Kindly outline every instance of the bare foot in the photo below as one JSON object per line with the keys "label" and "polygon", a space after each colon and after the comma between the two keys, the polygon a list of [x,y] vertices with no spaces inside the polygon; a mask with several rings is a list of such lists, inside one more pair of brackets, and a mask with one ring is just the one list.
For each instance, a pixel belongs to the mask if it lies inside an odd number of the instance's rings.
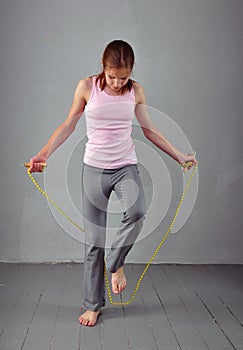
{"label": "bare foot", "polygon": [[81,324],[85,326],[91,326],[91,327],[95,325],[98,317],[101,312],[102,311],[94,311],[86,310],[79,318],[80,325]]}
{"label": "bare foot", "polygon": [[123,266],[122,266],[114,273],[112,273],[111,283],[112,285],[112,289],[115,295],[120,293],[126,288],[127,284],[126,278],[124,273]]}

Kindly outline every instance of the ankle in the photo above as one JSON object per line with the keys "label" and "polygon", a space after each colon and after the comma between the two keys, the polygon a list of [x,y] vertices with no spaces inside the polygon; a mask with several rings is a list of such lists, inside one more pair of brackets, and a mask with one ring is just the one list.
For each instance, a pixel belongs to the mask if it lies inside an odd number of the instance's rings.
{"label": "ankle", "polygon": [[111,274],[117,275],[123,273],[123,269],[124,271],[123,266],[120,267],[114,272]]}

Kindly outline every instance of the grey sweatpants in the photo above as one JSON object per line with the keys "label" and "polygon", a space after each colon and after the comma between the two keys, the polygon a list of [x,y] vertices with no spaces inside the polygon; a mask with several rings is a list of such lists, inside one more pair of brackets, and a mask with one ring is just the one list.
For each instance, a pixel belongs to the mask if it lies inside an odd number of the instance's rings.
{"label": "grey sweatpants", "polygon": [[85,220],[84,224],[85,228],[85,252],[84,275],[83,285],[84,295],[84,309],[96,311],[105,305],[105,292],[104,269],[107,212],[108,202],[110,196],[113,190],[121,201],[123,206],[123,211],[120,226],[116,233],[109,252],[106,257],[106,261],[107,269],[111,272],[115,272],[124,264],[125,258],[132,247],[142,227],[145,214],[145,205],[143,189],[138,169],[136,164],[128,165],[118,169],[101,169],[84,164],[82,175],[84,216]]}

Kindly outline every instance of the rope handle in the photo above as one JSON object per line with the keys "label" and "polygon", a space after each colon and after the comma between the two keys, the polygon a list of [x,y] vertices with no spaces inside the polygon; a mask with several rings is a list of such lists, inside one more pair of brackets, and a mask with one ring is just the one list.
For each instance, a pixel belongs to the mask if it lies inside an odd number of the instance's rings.
{"label": "rope handle", "polygon": [[[184,163],[180,164],[180,165],[183,169],[184,174],[185,173],[193,166],[193,162],[191,161]],[[192,155],[196,156],[196,151],[195,151],[191,154],[186,154],[189,156],[194,156]],[[195,164],[194,165],[195,167]]]}
{"label": "rope handle", "polygon": [[186,173],[193,164],[191,161],[189,162],[188,162],[180,164],[180,165],[183,169],[183,172]]}
{"label": "rope handle", "polygon": [[[26,168],[30,168],[30,163],[29,162],[25,162],[24,165]],[[47,167],[47,163],[39,163],[43,168]]]}

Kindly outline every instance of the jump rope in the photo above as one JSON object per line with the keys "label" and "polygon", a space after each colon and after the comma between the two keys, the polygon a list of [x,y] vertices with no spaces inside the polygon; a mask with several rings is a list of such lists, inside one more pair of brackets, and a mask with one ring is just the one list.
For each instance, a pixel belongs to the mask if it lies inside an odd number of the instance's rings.
{"label": "jump rope", "polygon": [[[197,164],[195,164],[193,170],[187,183],[184,189],[180,199],[173,218],[167,231],[162,238],[149,261],[138,279],[137,283],[130,299],[126,301],[117,302],[113,300],[109,283],[105,260],[104,263],[104,270],[105,282],[109,300],[112,305],[120,306],[127,305],[131,304],[134,300],[138,290],[145,275],[148,269],[157,255],[162,246],[166,240],[174,224],[179,213],[186,194],[191,184],[194,175],[196,174]],[[58,205],[46,192],[38,183],[35,179],[30,172],[29,167],[30,169],[30,163],[24,163],[24,165],[27,169],[27,173],[30,179],[35,186],[44,197],[54,206],[56,210],[78,229],[82,232],[84,232],[84,229],[62,210]],[[192,162],[188,162],[183,164],[179,164],[183,167],[183,172],[187,172],[192,165]],[[47,167],[47,163],[41,163],[42,171]]]}

